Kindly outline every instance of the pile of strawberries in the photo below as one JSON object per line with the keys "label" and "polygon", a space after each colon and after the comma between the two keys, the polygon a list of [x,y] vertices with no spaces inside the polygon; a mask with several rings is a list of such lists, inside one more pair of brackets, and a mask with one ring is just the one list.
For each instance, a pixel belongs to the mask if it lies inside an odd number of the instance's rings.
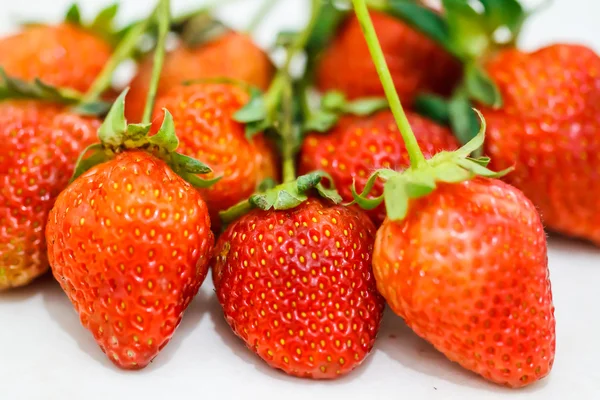
{"label": "pile of strawberries", "polygon": [[[516,0],[492,1],[443,0],[437,9],[416,1],[368,0],[336,1],[310,0],[311,18],[300,32],[284,32],[272,41],[288,56],[279,68],[244,32],[237,32],[212,17],[208,8],[180,17],[171,17],[169,0],[160,0],[148,17],[117,30],[115,5],[101,11],[93,21],[83,21],[77,7],[71,7],[63,24],[34,24],[0,42],[0,291],[23,287],[50,269],[87,328],[110,359],[120,368],[143,369],[167,345],[210,270],[226,322],[248,347],[271,366],[298,377],[333,380],[361,365],[375,344],[386,303],[415,332],[451,360],[493,382],[515,388],[531,384],[550,374],[555,354],[555,324],[545,229],[600,244],[600,58],[590,48],[558,43],[528,54],[517,49],[518,35],[529,13]],[[110,86],[116,68],[130,58],[138,63],[137,73],[125,90]],[[290,66],[302,53],[306,62],[301,74],[292,74]],[[175,47],[166,49],[167,34],[178,37]]]}

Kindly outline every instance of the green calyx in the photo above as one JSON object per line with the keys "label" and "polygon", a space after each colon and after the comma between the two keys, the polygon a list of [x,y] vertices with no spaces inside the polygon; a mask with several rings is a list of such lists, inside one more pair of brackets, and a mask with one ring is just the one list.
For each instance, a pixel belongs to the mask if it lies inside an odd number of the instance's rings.
{"label": "green calyx", "polygon": [[[364,209],[374,209],[384,201],[388,218],[394,221],[404,220],[408,212],[411,200],[420,198],[429,195],[436,189],[439,182],[446,183],[458,183],[473,179],[478,176],[489,178],[499,178],[509,173],[512,167],[499,172],[495,172],[487,168],[490,159],[486,157],[473,158],[469,157],[473,152],[480,148],[484,141],[486,125],[482,115],[476,111],[480,118],[481,128],[476,136],[460,149],[452,152],[441,152],[436,155],[417,168],[410,168],[403,172],[386,169],[378,170],[371,175],[362,193],[357,193],[356,188],[352,188],[354,202]],[[377,179],[381,179],[385,182],[383,195],[375,198],[368,197]]]}
{"label": "green calyx", "polygon": [[105,41],[114,47],[118,44],[122,37],[123,32],[116,29],[115,23],[119,8],[119,4],[117,3],[112,4],[100,10],[91,22],[87,23],[82,19],[80,8],[76,2],[69,7],[65,16],[65,22],[81,27],[104,39]]}
{"label": "green calyx", "polygon": [[202,179],[196,175],[213,172],[208,166],[195,159],[176,152],[179,142],[175,133],[175,128],[172,116],[165,108],[164,113],[164,119],[160,128],[156,134],[150,135],[152,123],[128,124],[124,116],[125,99],[128,88],[116,100],[98,131],[98,135],[101,143],[91,145],[81,154],[77,162],[72,179],[75,179],[95,165],[108,161],[120,152],[137,149],[146,151],[163,160],[178,174],[192,185],[198,188],[206,188],[217,182],[221,177],[209,180]]}
{"label": "green calyx", "polygon": [[336,125],[342,115],[365,116],[370,115],[382,110],[389,108],[389,103],[385,97],[377,97],[365,98],[349,101],[343,93],[338,91],[329,91],[322,97],[320,108],[311,112],[303,127],[304,131],[309,131],[326,132]]}
{"label": "green calyx", "polygon": [[0,101],[13,99],[22,100],[26,99],[53,102],[54,103],[72,106],[76,106],[76,111],[81,114],[88,115],[97,115],[106,113],[110,106],[110,103],[98,100],[93,100],[88,102],[84,101],[84,94],[72,89],[54,87],[45,83],[39,79],[29,82],[24,81],[7,75],[4,69],[0,67]]}
{"label": "green calyx", "polygon": [[[341,203],[342,199],[335,189],[331,184],[332,180],[331,176],[322,171],[316,171],[303,175],[292,181],[283,183],[273,187],[268,185],[246,200],[241,202],[227,210],[220,213],[221,220],[226,224],[233,221],[251,210],[256,208],[267,211],[272,209],[277,210],[286,210],[295,208],[308,199],[311,192],[315,191],[320,196],[331,201],[336,204]],[[330,185],[326,186],[323,180],[328,180]]]}
{"label": "green calyx", "polygon": [[171,26],[172,31],[178,34],[184,44],[189,47],[195,47],[200,46],[215,40],[232,31],[233,30],[217,19],[207,10],[203,10],[189,15],[174,22]]}

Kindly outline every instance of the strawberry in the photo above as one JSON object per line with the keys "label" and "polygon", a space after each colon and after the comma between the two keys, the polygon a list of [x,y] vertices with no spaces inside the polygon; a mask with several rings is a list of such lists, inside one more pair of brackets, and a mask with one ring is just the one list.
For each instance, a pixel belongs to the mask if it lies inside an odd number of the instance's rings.
{"label": "strawberry", "polygon": [[555,351],[555,322],[543,226],[533,204],[518,190],[497,180],[478,179],[458,184],[442,184],[429,196],[411,202],[408,216],[401,221],[386,220],[377,233],[373,262],[373,266],[378,288],[394,312],[401,316],[412,329],[452,360],[494,382],[514,387],[524,386],[547,375],[552,367]]}
{"label": "strawberry", "polygon": [[234,121],[234,114],[246,104],[250,98],[246,90],[236,85],[230,84],[206,83],[205,84],[179,85],[173,88],[165,95],[159,98],[155,107],[154,122],[161,122],[164,108],[171,110],[180,141],[180,151],[187,155],[194,157],[210,166],[213,171],[213,176],[223,176],[214,186],[200,190],[209,207],[213,223],[217,224],[219,220],[218,213],[230,207],[251,195],[262,180],[269,177],[276,178],[276,169],[274,153],[262,134],[257,134],[250,139],[246,138],[244,124]]}
{"label": "strawberry", "polygon": [[18,100],[0,102],[0,141],[4,144],[0,153],[0,290],[25,285],[48,269],[46,257],[46,246],[43,233],[49,211],[56,197],[67,185],[79,153],[95,141],[96,131],[101,123],[95,118],[83,117],[67,110],[62,105],[39,101]]}
{"label": "strawberry", "polygon": [[[168,54],[165,61],[158,90],[158,97],[164,95],[171,89],[186,81],[208,78],[225,77],[239,80],[258,87],[264,89],[268,86],[273,74],[273,67],[268,57],[263,50],[256,46],[249,36],[235,32],[229,32],[216,39],[201,45],[188,45],[182,43]],[[133,121],[138,121],[141,117],[146,97],[153,63],[151,57],[141,62],[137,73],[130,84],[131,89],[127,101],[126,116]]]}
{"label": "strawberry", "polygon": [[[597,100],[600,96],[600,80],[597,71],[600,66],[600,57],[592,50],[584,46],[567,44],[554,44],[530,53],[515,48],[527,13],[517,0],[508,0],[500,7],[497,2],[480,1],[484,12],[479,15],[475,8],[458,6],[450,1],[446,1],[446,18],[436,22],[447,26],[447,36],[441,38],[441,42],[460,56],[464,64],[465,78],[448,103],[448,117],[458,137],[465,143],[477,132],[476,120],[470,111],[473,103],[480,108],[488,123],[489,134],[483,150],[492,157],[492,168],[499,169],[515,166],[515,172],[505,177],[506,181],[522,190],[538,208],[548,229],[571,236],[588,240],[600,246],[600,219],[598,215],[600,187],[597,172],[600,162],[597,156],[599,144],[595,137],[600,125],[600,120],[597,116]],[[488,35],[498,28],[508,28],[509,40],[498,44],[496,37]],[[464,21],[472,21],[467,30]]]}
{"label": "strawberry", "polygon": [[[359,191],[363,190],[370,174],[374,169],[387,168],[400,170],[409,166],[408,154],[402,140],[391,111],[382,111],[374,115],[366,117],[344,117],[328,134],[314,133],[309,134],[303,144],[300,161],[300,172],[304,173],[321,168],[331,175],[343,199],[349,201],[353,199],[351,189],[354,180]],[[414,113],[407,113],[408,117],[417,138],[420,147],[428,158],[443,150],[455,150],[459,145],[449,130]],[[378,227],[386,217],[384,205],[368,212]],[[383,191],[383,184],[376,182],[373,192],[378,197]]]}
{"label": "strawberry", "polygon": [[546,226],[550,229],[567,235],[589,240],[600,246],[600,217],[597,212],[600,208],[600,182],[598,172],[600,168],[600,143],[597,136],[600,131],[599,105],[600,93],[600,78],[596,72],[600,67],[600,57],[588,48],[574,45],[553,45],[531,53],[509,50],[502,52],[488,64],[487,70],[499,89],[504,102],[502,109],[482,108],[488,122],[489,132],[484,151],[492,157],[492,165],[496,168],[505,168],[515,164],[515,172],[505,177],[506,181],[522,190],[540,210]]}
{"label": "strawberry", "polygon": [[[494,172],[488,169],[489,158],[471,158],[471,154],[484,143],[486,122],[479,111],[481,128],[478,134],[464,146],[454,152],[442,152],[427,160],[420,149],[396,92],[364,0],[353,0],[355,9],[404,141],[411,161],[410,168],[400,173],[386,168],[373,173],[361,194],[354,193],[356,203],[370,210],[384,201],[388,217],[377,232],[373,257],[373,267],[378,289],[393,310],[420,336],[453,361],[493,382],[513,387],[521,387],[531,384],[548,375],[553,365],[555,353],[555,321],[548,267],[547,245],[542,223],[535,207],[521,191],[496,179],[511,171]],[[366,197],[378,177],[385,182],[383,194],[374,200]]]}
{"label": "strawberry", "polygon": [[270,365],[292,375],[320,379],[335,378],[349,372],[358,366],[372,349],[383,313],[382,299],[376,290],[371,265],[374,227],[364,213],[315,198],[311,198],[291,210],[256,210],[246,214],[228,227],[217,242],[213,264],[213,280],[227,321],[237,335],[256,353]]}
{"label": "strawberry", "polygon": [[118,367],[130,369],[144,368],[169,341],[180,322],[184,311],[194,297],[207,274],[213,239],[207,207],[199,193],[171,170],[165,162],[142,151],[125,151],[110,161],[96,166],[73,182],[58,198],[50,214],[46,235],[48,242],[48,256],[55,277],[74,305],[84,327],[90,330],[101,348]]}
{"label": "strawberry", "polygon": [[50,85],[73,89],[82,92],[87,91],[110,58],[112,50],[109,44],[100,37],[81,27],[66,23],[56,25],[36,25],[27,27],[21,32],[0,39],[0,66],[11,76],[28,81],[38,78]]}
{"label": "strawberry", "polygon": [[[448,95],[460,78],[460,64],[439,45],[432,40],[397,18],[390,9],[386,12],[371,11],[375,26],[389,64],[396,88],[403,100],[410,103],[420,91],[430,91]],[[360,29],[359,23],[355,16],[350,16],[340,27],[334,39],[325,49],[316,68],[317,86],[323,91],[338,89],[344,92],[351,98],[383,95],[384,92]]]}

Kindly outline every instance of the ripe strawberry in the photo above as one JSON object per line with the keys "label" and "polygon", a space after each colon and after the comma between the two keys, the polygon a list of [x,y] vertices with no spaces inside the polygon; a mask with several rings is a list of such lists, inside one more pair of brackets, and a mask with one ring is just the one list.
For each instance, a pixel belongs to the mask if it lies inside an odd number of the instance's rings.
{"label": "ripe strawberry", "polygon": [[255,135],[250,140],[246,138],[244,125],[234,120],[232,116],[248,102],[249,96],[245,90],[233,84],[205,83],[207,84],[179,85],[157,100],[154,116],[155,122],[162,122],[163,107],[172,113],[180,143],[179,151],[206,163],[214,172],[209,177],[223,176],[214,186],[200,190],[208,205],[214,225],[219,222],[218,212],[226,209],[251,195],[262,180],[268,177],[276,178],[277,170],[274,153],[262,134]]}
{"label": "ripe strawberry", "polygon": [[84,92],[89,88],[105,65],[110,57],[112,51],[110,45],[98,36],[83,28],[67,23],[63,23],[55,26],[37,25],[25,28],[22,32],[0,39],[0,65],[10,76],[29,81],[39,78],[47,84],[64,88],[69,88]]}
{"label": "ripe strawberry", "polygon": [[546,240],[542,224],[534,206],[520,191],[499,181],[480,178],[459,184],[443,185],[426,198],[412,201],[407,218],[399,222],[387,220],[377,233],[373,264],[378,288],[390,306],[416,333],[430,342],[450,359],[494,382],[514,387],[523,386],[545,377],[552,367],[555,351],[555,320],[547,263]]}
{"label": "ripe strawberry", "polygon": [[471,158],[471,154],[482,146],[485,138],[486,121],[480,114],[481,130],[473,139],[456,151],[441,153],[427,160],[420,150],[393,86],[364,0],[352,0],[391,105],[394,109],[411,161],[411,167],[402,173],[388,170],[377,170],[372,176],[367,187],[379,176],[385,181],[383,196],[374,201],[365,198],[365,193],[355,196],[359,205],[372,208],[377,202],[385,201],[388,217],[377,233],[373,258],[373,267],[378,289],[391,307],[419,335],[431,343],[451,360],[491,381],[513,387],[528,385],[546,376],[552,368],[555,351],[555,321],[548,267],[547,245],[542,223],[535,207],[519,190],[495,179],[511,171],[494,172],[486,168],[490,158]]}
{"label": "ripe strawberry", "polygon": [[600,246],[600,178],[598,174],[600,170],[600,101],[600,57],[588,48],[572,45],[553,45],[531,53],[526,53],[515,50],[501,52],[488,66],[488,72],[499,88],[505,104],[500,110],[481,109],[488,121],[489,133],[484,149],[492,158],[492,165],[496,168],[504,168],[515,164],[516,170],[505,178],[507,182],[521,189],[539,209],[546,225],[549,229],[569,235],[590,240]]}
{"label": "ripe strawberry", "polygon": [[[460,64],[439,45],[397,18],[375,11],[370,11],[398,92],[405,102],[411,103],[418,92],[431,91],[442,94],[449,94],[461,77]],[[351,16],[342,25],[333,42],[325,49],[317,66],[317,85],[322,91],[341,90],[351,98],[384,95],[383,89],[372,61],[358,22],[355,16]]]}
{"label": "ripe strawberry", "polygon": [[[409,167],[409,157],[391,111],[382,111],[372,116],[364,117],[345,117],[327,134],[315,133],[309,134],[302,147],[300,166],[301,173],[322,169],[331,175],[337,188],[344,200],[349,201],[353,199],[351,189],[354,180],[358,191],[363,190],[372,171],[382,168],[401,170]],[[455,150],[459,144],[449,130],[414,113],[408,113],[408,118],[421,148],[428,158],[443,150]],[[386,217],[385,206],[381,205],[368,213],[378,227]],[[372,192],[375,197],[383,193],[383,184],[377,181]]]}
{"label": "ripe strawberry", "polygon": [[48,255],[54,275],[71,300],[80,316],[82,324],[91,331],[102,349],[117,366],[135,370],[146,366],[168,342],[179,324],[183,313],[195,295],[206,276],[213,240],[207,208],[199,193],[175,173],[162,161],[142,151],[126,151],[110,161],[93,168],[73,182],[58,198],[50,214],[46,234],[48,242]]}
{"label": "ripe strawberry", "polygon": [[[167,55],[162,71],[158,92],[159,97],[165,94],[171,89],[186,81],[207,78],[227,77],[245,82],[265,90],[270,82],[274,71],[272,63],[262,49],[256,46],[249,36],[234,32],[230,32],[212,41],[199,46],[190,47],[182,44]],[[148,58],[140,64],[137,74],[129,85],[131,89],[127,100],[126,117],[132,121],[138,121],[142,115],[147,93],[153,64],[152,59]]]}
{"label": "ripe strawberry", "polygon": [[64,109],[64,107],[46,102],[21,100],[0,102],[0,140],[3,144],[0,150],[0,291],[13,287],[25,285],[48,269],[46,253],[46,244],[43,233],[48,215],[56,197],[67,185],[79,153],[95,141],[96,132],[101,123],[96,119],[82,117]]}
{"label": "ripe strawberry", "polygon": [[361,211],[327,203],[323,200],[311,198],[291,210],[255,210],[240,218],[226,229],[216,245],[213,262],[213,276],[218,298],[224,310],[227,321],[235,332],[247,345],[270,365],[292,375],[320,379],[330,379],[348,373],[359,365],[371,350],[382,318],[383,302],[376,289],[370,266],[374,231],[373,225]]}

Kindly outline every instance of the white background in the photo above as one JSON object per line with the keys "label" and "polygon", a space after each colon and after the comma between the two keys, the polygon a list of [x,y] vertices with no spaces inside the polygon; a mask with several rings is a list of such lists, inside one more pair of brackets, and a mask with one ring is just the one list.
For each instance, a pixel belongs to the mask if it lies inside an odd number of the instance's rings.
{"label": "white background", "polygon": [[[562,238],[551,237],[549,255],[557,322],[557,351],[554,369],[549,377],[528,388],[516,391],[495,386],[449,362],[429,345],[418,338],[393,313],[387,313],[374,351],[360,368],[340,380],[332,382],[314,382],[292,378],[269,368],[234,336],[224,321],[209,279],[187,312],[172,341],[148,368],[135,372],[123,372],[113,366],[80,323],[68,299],[49,276],[27,288],[0,295],[0,400],[93,400],[148,399],[276,399],[295,400],[335,398],[354,399],[454,399],[469,400],[520,399],[561,400],[569,398],[583,400],[600,398],[600,316],[598,296],[600,285],[600,250],[587,244]],[[600,2],[596,0],[555,0],[552,7],[531,19],[524,33],[522,44],[527,49],[558,41],[573,41],[589,45],[600,52]],[[0,31],[7,32],[14,28],[18,18],[28,19],[57,20],[70,2],[66,0],[0,0]],[[262,44],[269,44],[277,30],[284,27],[298,27],[305,21],[307,0],[281,0],[257,36]],[[235,26],[243,27],[257,5],[257,1],[245,0],[223,8],[219,15]],[[141,17],[153,2],[149,0],[124,0],[122,20],[135,16]],[[172,0],[175,11],[183,11],[199,5],[201,1]],[[97,0],[81,0],[86,15],[109,1]]]}

